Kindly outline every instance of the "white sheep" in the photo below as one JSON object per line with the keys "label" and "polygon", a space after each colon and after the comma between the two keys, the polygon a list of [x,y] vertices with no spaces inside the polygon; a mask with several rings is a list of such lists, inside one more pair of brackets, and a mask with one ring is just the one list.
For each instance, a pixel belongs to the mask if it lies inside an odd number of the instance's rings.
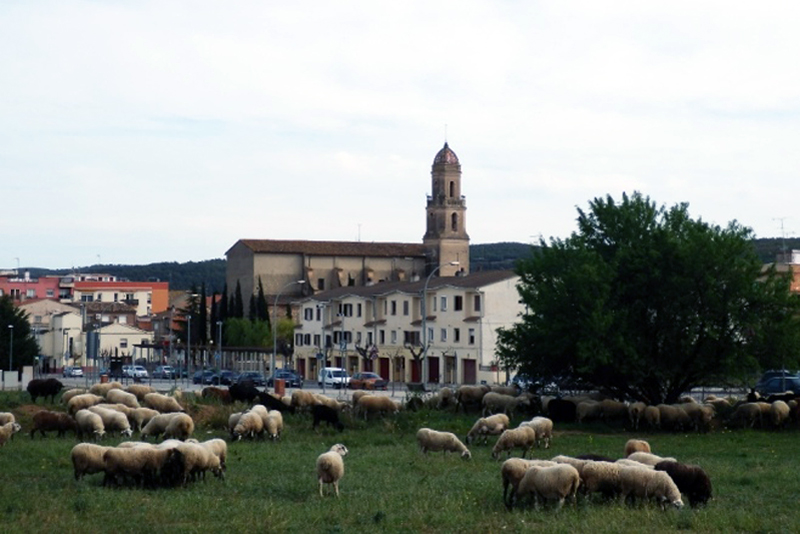
{"label": "white sheep", "polygon": [[791,412],[788,404],[781,400],[776,400],[771,404],[769,413],[771,425],[775,428],[783,428],[789,420]]}
{"label": "white sheep", "polygon": [[67,410],[69,414],[74,416],[79,410],[84,409],[99,404],[105,400],[103,397],[89,393],[77,395],[69,400],[67,404]]}
{"label": "white sheep", "polygon": [[254,438],[259,437],[263,434],[264,426],[262,416],[257,412],[249,411],[242,414],[235,426],[232,433],[234,439],[239,440],[243,437]]}
{"label": "white sheep", "polygon": [[536,447],[549,448],[553,433],[553,421],[549,418],[541,416],[536,416],[531,421],[523,422],[518,426],[527,426],[533,429],[536,434]]}
{"label": "white sheep", "polygon": [[0,426],[0,446],[2,446],[12,437],[14,433],[21,431],[21,425],[14,421],[12,421]]}
{"label": "white sheep", "polygon": [[526,396],[512,396],[491,391],[482,396],[481,403],[483,407],[482,415],[485,416],[500,412],[513,415],[518,406],[530,406],[530,399]]}
{"label": "white sheep", "polygon": [[132,421],[132,425],[136,430],[140,430],[154,417],[161,414],[157,411],[150,408],[140,407],[132,410],[130,418]]}
{"label": "white sheep", "polygon": [[182,413],[175,413],[174,417],[171,418],[165,427],[163,437],[165,439],[172,439],[185,440],[191,437],[194,432],[195,425],[192,419],[188,414]]}
{"label": "white sheep", "polygon": [[117,388],[108,390],[105,396],[108,401],[112,403],[116,403],[125,405],[131,408],[136,408],[140,407],[137,397],[133,394]]}
{"label": "white sheep", "polygon": [[189,479],[204,478],[205,472],[210,471],[217,477],[223,477],[220,457],[215,454],[210,448],[197,443],[174,441],[171,440],[158,446],[160,447],[171,447],[175,448],[181,452],[183,456],[183,471],[180,482],[184,485],[188,484]]}
{"label": "white sheep", "polygon": [[296,390],[292,392],[291,400],[292,406],[298,411],[305,411],[309,410],[311,406],[318,403],[318,401],[312,392],[300,390]]}
{"label": "white sheep", "polygon": [[478,419],[468,433],[466,437],[466,442],[468,444],[480,437],[483,437],[483,444],[487,443],[489,435],[498,435],[508,428],[510,424],[509,417],[505,414],[500,413],[487,417],[483,417]]}
{"label": "white sheep", "polygon": [[654,499],[661,504],[663,509],[668,503],[678,508],[682,507],[681,493],[674,482],[666,472],[636,467],[628,467],[622,466],[619,472],[621,492],[623,499],[633,498]]}
{"label": "white sheep", "polygon": [[342,411],[348,406],[346,402],[341,402],[326,395],[316,393],[312,393],[317,401],[316,403],[325,405],[330,407],[338,411]]}
{"label": "white sheep", "polygon": [[602,416],[602,407],[599,402],[592,400],[585,400],[576,405],[576,421],[579,423],[583,423],[595,420],[599,420]]}
{"label": "white sheep", "polygon": [[158,393],[147,393],[144,397],[144,406],[157,410],[162,413],[182,412],[185,411],[175,398]]}
{"label": "white sheep", "polygon": [[124,386],[118,382],[109,382],[105,383],[98,383],[94,384],[90,387],[89,392],[95,395],[106,397],[108,392],[112,389],[120,389]]}
{"label": "white sheep", "polygon": [[234,430],[244,412],[236,412],[229,415],[228,422],[228,426],[227,426],[231,439],[235,439],[234,434]]}
{"label": "white sheep", "polygon": [[568,464],[562,464],[549,467],[532,466],[528,469],[519,484],[517,493],[522,497],[529,494],[533,499],[540,499],[544,501],[557,500],[557,508],[561,508],[565,499],[569,498],[574,501],[580,484],[580,476],[577,470]]}
{"label": "white sheep", "polygon": [[95,440],[99,440],[104,436],[105,430],[101,416],[86,409],[82,409],[77,411],[74,416],[78,427],[79,440],[83,438],[84,434],[89,434],[93,435]]}
{"label": "white sheep", "polygon": [[536,433],[534,429],[528,426],[523,426],[513,429],[507,429],[502,433],[493,448],[491,454],[492,458],[497,459],[502,451],[507,451],[507,457],[510,457],[511,451],[518,448],[522,450],[522,458],[535,446],[536,440]]}
{"label": "white sheep", "polygon": [[654,469],[654,466],[650,465],[643,464],[627,458],[621,458],[623,459],[618,459],[614,462],[622,466],[629,467],[643,468]]}
{"label": "white sheep", "polygon": [[0,425],[2,425],[6,424],[10,422],[16,422],[16,419],[13,413],[9,412],[0,412]]}
{"label": "white sheep", "polygon": [[640,401],[632,403],[628,405],[628,417],[631,429],[638,430],[641,421],[644,415],[644,411],[646,408],[646,404]]}
{"label": "white sheep", "polygon": [[580,472],[582,483],[582,489],[588,494],[599,492],[606,497],[613,497],[620,494],[621,490],[619,472],[622,467],[620,464],[603,461],[590,461],[585,464]]}
{"label": "white sheep", "polygon": [[153,416],[141,430],[141,438],[144,439],[152,435],[157,439],[160,435],[164,433],[171,419],[177,415],[177,413],[166,413]]}
{"label": "white sheep", "polygon": [[128,392],[135,395],[140,403],[144,401],[145,394],[157,392],[152,386],[141,384],[132,384],[123,389]]}
{"label": "white sheep", "polygon": [[417,431],[416,438],[421,452],[426,453],[429,451],[442,451],[443,453],[450,452],[455,452],[459,453],[462,459],[471,459],[471,453],[463,443],[453,433],[437,431],[427,428],[422,428]]}
{"label": "white sheep", "polygon": [[364,413],[364,419],[367,420],[370,414],[379,414],[383,413],[388,414],[394,414],[398,412],[400,408],[392,399],[386,396],[372,395],[362,396],[358,401],[358,404],[356,408],[356,414]]}
{"label": "white sheep", "polygon": [[624,449],[624,456],[627,457],[631,454],[635,452],[651,452],[651,448],[648,442],[644,440],[634,439],[629,439],[626,443]]}
{"label": "white sheep", "polygon": [[74,476],[76,480],[80,480],[84,475],[102,472],[105,470],[104,454],[109,447],[88,443],[79,443],[72,448],[70,455],[74,470]]}
{"label": "white sheep", "polygon": [[650,405],[645,407],[643,414],[643,418],[651,430],[656,430],[661,428],[661,413],[658,407]]}
{"label": "white sheep", "polygon": [[63,393],[60,400],[60,403],[66,405],[70,399],[78,395],[87,393],[89,391],[84,388],[71,388]]}
{"label": "white sheep", "polygon": [[319,491],[321,498],[323,495],[323,484],[332,484],[338,499],[339,495],[339,491],[338,484],[344,474],[344,466],[343,457],[348,454],[348,449],[342,444],[335,444],[329,451],[319,455],[316,461],[316,468],[319,484]]}
{"label": "white sheep", "polygon": [[226,463],[228,450],[227,443],[222,439],[214,438],[198,443],[209,450],[219,458],[220,463],[220,467],[223,471],[226,470]]}
{"label": "white sheep", "polygon": [[281,412],[277,410],[270,410],[267,418],[264,422],[264,430],[268,438],[272,440],[279,440],[284,427],[283,417]]}
{"label": "white sheep", "polygon": [[[509,509],[512,507],[514,498],[517,492],[519,484],[528,468],[534,465],[546,467],[557,465],[555,462],[544,460],[537,460],[518,458],[509,458],[502,463],[501,470],[501,475],[503,486],[503,501]],[[512,490],[508,495],[509,486]]]}
{"label": "white sheep", "polygon": [[551,459],[551,461],[562,464],[567,464],[572,466],[577,469],[579,473],[581,473],[586,464],[592,460],[586,460],[575,458],[570,456],[562,455],[557,455]]}
{"label": "white sheep", "polygon": [[132,430],[128,418],[122,413],[118,411],[98,405],[94,406],[91,406],[87,409],[101,417],[105,432],[110,433],[118,433],[122,436],[130,437],[132,434]]}
{"label": "white sheep", "polygon": [[662,461],[678,461],[671,457],[662,457],[651,453],[645,452],[632,452],[627,458],[634,461],[647,465],[654,466],[658,463]]}

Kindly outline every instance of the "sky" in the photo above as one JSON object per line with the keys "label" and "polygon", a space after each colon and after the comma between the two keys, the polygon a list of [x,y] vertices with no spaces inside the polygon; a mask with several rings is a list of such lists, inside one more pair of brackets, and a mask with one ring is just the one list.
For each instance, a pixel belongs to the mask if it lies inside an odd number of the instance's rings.
{"label": "sky", "polygon": [[798,162],[800,158],[800,5],[784,2],[690,1],[336,1],[71,1],[3,0],[0,13],[0,269],[198,261],[219,258],[240,238],[422,243],[432,160],[446,140],[461,160],[467,229],[472,244],[564,238],[576,230],[577,209],[587,209],[591,199],[639,191],[661,206],[688,203],[690,216],[722,227],[735,220],[761,237],[791,237],[800,232]]}

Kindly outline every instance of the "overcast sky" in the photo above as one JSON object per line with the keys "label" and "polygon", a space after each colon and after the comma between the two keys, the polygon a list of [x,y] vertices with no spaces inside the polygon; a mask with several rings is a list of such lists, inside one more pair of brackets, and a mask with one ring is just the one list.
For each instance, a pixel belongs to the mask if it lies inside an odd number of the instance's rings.
{"label": "overcast sky", "polygon": [[446,139],[461,161],[471,243],[533,242],[542,237],[566,237],[575,230],[576,211],[595,197],[640,191],[661,205],[688,202],[691,216],[723,226],[734,219],[766,238],[800,233],[798,162],[800,155],[800,4],[761,2],[433,1],[375,2],[159,1],[2,1],[0,11],[0,269],[31,266],[54,268],[218,259],[240,238],[422,242],[432,160]]}

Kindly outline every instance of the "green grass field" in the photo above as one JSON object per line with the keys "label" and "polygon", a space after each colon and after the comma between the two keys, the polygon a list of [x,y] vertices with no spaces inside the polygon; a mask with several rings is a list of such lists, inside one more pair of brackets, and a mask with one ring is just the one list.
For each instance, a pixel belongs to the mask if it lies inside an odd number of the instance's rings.
{"label": "green grass field", "polygon": [[[624,504],[582,500],[559,511],[525,509],[506,512],[501,499],[500,462],[490,459],[490,447],[472,446],[473,461],[464,461],[452,454],[422,454],[416,449],[415,432],[421,426],[452,431],[463,437],[476,417],[433,412],[404,413],[394,418],[366,423],[349,421],[348,429],[341,434],[328,430],[313,433],[309,416],[287,416],[283,442],[230,442],[227,477],[224,481],[211,477],[183,488],[150,490],[102,487],[102,473],[74,481],[69,454],[75,437],[29,440],[30,409],[21,395],[5,393],[0,394],[0,411],[15,411],[24,431],[0,449],[0,522],[3,532],[330,532],[586,532],[800,532],[798,466],[800,432],[735,431],[706,434],[636,434],[650,442],[654,452],[701,465],[711,476],[715,497],[705,509],[662,510],[653,505],[630,507]],[[557,454],[597,453],[619,458],[630,433],[603,427],[557,427],[552,449],[534,451],[537,457],[548,458]],[[346,473],[340,485],[341,498],[319,497],[314,468],[315,458],[336,442],[343,442],[351,452],[345,459]],[[226,420],[229,407],[217,407],[215,416],[206,407],[204,420],[217,423]],[[225,437],[223,430],[200,426],[196,438]]]}

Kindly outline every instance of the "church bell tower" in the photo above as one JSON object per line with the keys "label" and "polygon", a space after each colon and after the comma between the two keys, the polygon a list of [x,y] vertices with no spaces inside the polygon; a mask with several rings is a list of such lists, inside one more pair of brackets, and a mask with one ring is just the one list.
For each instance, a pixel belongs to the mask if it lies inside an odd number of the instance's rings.
{"label": "church bell tower", "polygon": [[[435,155],[432,167],[432,194],[427,198],[426,217],[426,232],[422,241],[428,250],[428,272],[440,266],[439,276],[449,276],[469,274],[469,237],[466,231],[466,211],[465,198],[461,193],[461,166],[456,155],[445,141],[444,147]],[[458,265],[450,265],[451,262],[458,262]]]}

